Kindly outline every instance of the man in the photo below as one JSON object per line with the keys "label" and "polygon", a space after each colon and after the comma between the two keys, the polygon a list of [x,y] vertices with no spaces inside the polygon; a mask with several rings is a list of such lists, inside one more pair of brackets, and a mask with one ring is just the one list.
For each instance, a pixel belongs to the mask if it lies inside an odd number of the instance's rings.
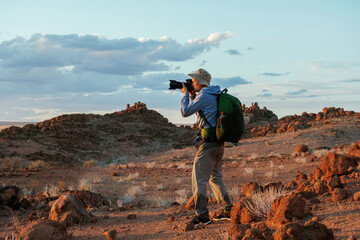
{"label": "man", "polygon": [[[232,206],[228,193],[222,179],[222,159],[224,151],[224,142],[218,141],[214,130],[217,122],[218,97],[221,93],[220,86],[210,86],[211,76],[205,69],[199,69],[193,73],[189,74],[192,78],[193,90],[189,92],[184,83],[181,90],[184,94],[181,104],[181,112],[183,117],[187,117],[197,112],[198,118],[197,123],[201,131],[201,136],[198,136],[196,140],[198,149],[194,161],[192,172],[192,189],[195,205],[195,211],[196,215],[191,222],[196,226],[201,223],[206,225],[211,223],[207,206],[207,184],[208,182],[213,192],[218,203],[224,206],[223,212],[213,220],[219,220],[230,219],[230,213]],[[192,97],[190,102],[189,95]]]}

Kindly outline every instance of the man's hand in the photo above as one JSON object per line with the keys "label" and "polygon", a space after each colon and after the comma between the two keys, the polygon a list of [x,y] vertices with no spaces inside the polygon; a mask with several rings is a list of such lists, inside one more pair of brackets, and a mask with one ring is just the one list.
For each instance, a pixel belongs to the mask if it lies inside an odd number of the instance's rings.
{"label": "man's hand", "polygon": [[188,90],[185,85],[183,81],[182,84],[183,88],[179,90],[181,91],[181,92],[185,94],[187,91],[188,93]]}
{"label": "man's hand", "polygon": [[181,91],[181,92],[185,94],[187,91],[191,96],[192,97],[196,96],[196,94],[194,90],[189,92],[184,83],[185,82],[182,82],[183,88],[179,90]]}

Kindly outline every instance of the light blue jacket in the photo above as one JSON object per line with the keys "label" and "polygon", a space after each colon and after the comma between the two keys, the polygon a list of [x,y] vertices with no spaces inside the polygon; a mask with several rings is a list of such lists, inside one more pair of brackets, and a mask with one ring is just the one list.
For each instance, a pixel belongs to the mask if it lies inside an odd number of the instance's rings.
{"label": "light blue jacket", "polygon": [[[217,98],[221,93],[220,87],[216,85],[212,86],[206,87],[200,90],[194,99],[190,103],[189,93],[185,93],[185,94],[181,102],[181,112],[183,117],[187,117],[192,115],[200,110],[202,110],[207,120],[211,124],[212,128],[216,126],[217,118],[217,112],[218,106]],[[199,127],[202,127],[203,121],[198,115],[198,120],[197,122]],[[207,123],[204,128],[208,128],[210,127]]]}

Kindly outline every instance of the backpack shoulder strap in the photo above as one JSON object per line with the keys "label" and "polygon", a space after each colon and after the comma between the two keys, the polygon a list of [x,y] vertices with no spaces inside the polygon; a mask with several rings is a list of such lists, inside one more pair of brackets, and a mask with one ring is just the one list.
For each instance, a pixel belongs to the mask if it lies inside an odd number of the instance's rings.
{"label": "backpack shoulder strap", "polygon": [[202,110],[199,110],[198,113],[200,117],[200,118],[204,120],[203,124],[199,127],[202,128],[206,125],[204,124],[208,124],[211,128],[213,127],[206,118]]}

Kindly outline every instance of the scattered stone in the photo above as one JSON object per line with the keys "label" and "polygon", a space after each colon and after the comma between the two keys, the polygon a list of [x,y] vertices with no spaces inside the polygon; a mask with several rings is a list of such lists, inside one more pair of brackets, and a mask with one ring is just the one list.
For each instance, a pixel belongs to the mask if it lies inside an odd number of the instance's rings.
{"label": "scattered stone", "polygon": [[117,233],[115,229],[111,230],[104,232],[105,237],[106,235],[107,240],[116,240],[116,233]]}
{"label": "scattered stone", "polygon": [[249,224],[231,224],[228,228],[228,235],[229,239],[235,240],[236,239],[241,239],[245,236],[247,229],[251,228]]}
{"label": "scattered stone", "polygon": [[360,141],[359,141],[355,143],[350,149],[348,153],[350,154],[348,155],[356,156],[354,157],[360,158]]}
{"label": "scattered stone", "polygon": [[244,238],[243,236],[242,240],[250,240],[254,239],[261,240],[265,240],[267,239],[263,236],[263,232],[259,229],[255,228],[248,228],[245,233]]}
{"label": "scattered stone", "polygon": [[274,234],[274,240],[310,240],[333,240],[335,239],[333,234],[331,230],[329,229],[324,225],[318,222],[311,222],[307,223],[303,226],[297,223],[289,223],[279,226]]}
{"label": "scattered stone", "polygon": [[96,193],[85,190],[76,190],[72,193],[75,195],[88,207],[95,208],[95,207],[106,206],[107,204],[107,203],[104,199],[101,194]]}
{"label": "scattered stone", "polygon": [[15,210],[19,209],[20,205],[19,203],[20,199],[21,192],[19,187],[13,186],[5,186],[1,188],[0,189],[0,205],[4,205],[9,207]]}
{"label": "scattered stone", "polygon": [[248,199],[243,199],[234,204],[230,214],[230,223],[233,224],[247,224],[255,221],[256,219],[249,211],[246,206],[247,204],[251,204],[251,201]]}
{"label": "scattered stone", "polygon": [[293,195],[287,195],[289,196],[284,196],[276,198],[273,203],[267,217],[267,222],[266,222],[268,226],[277,227],[282,224],[286,223],[290,221],[295,217],[299,219],[302,219],[305,215],[305,201],[303,198]]}
{"label": "scattered stone", "polygon": [[86,207],[82,201],[75,195],[71,193],[67,193],[62,195],[56,200],[51,208],[49,218],[51,220],[60,221],[58,222],[62,223],[67,226],[71,226],[75,224],[85,223],[89,223],[91,219],[91,215],[87,212]]}
{"label": "scattered stone", "polygon": [[300,171],[297,170],[295,180],[297,182],[300,180],[307,180],[308,176],[304,173]]}
{"label": "scattered stone", "polygon": [[194,226],[194,224],[190,222],[184,224],[183,225],[182,223],[180,227],[182,231],[187,232],[187,231],[191,231],[195,229]]}
{"label": "scattered stone", "polygon": [[316,168],[313,170],[312,176],[314,180],[321,180],[321,178],[324,174],[322,170],[318,167],[314,167]]}
{"label": "scattered stone", "polygon": [[261,189],[259,185],[257,184],[259,183],[254,182],[250,182],[242,186],[242,188],[241,193],[245,195],[247,197],[251,196],[253,193],[261,191]]}
{"label": "scattered stone", "polygon": [[295,147],[295,153],[304,153],[309,151],[308,146],[306,145],[298,145],[296,146]]}
{"label": "scattered stone", "polygon": [[310,181],[306,181],[299,185],[299,186],[296,191],[296,195],[303,197],[307,199],[310,199],[316,196],[316,191],[314,187]]}
{"label": "scattered stone", "polygon": [[314,189],[316,194],[320,195],[325,193],[328,192],[328,188],[327,185],[325,185],[322,181],[318,181],[314,183]]}
{"label": "scattered stone", "polygon": [[360,192],[356,192],[354,195],[354,200],[356,201],[360,201]]}
{"label": "scattered stone", "polygon": [[66,227],[60,223],[56,221],[48,220],[41,220],[34,222],[24,228],[16,238],[16,240],[50,240],[48,239],[57,240],[65,240],[69,239],[69,236],[68,236]]}
{"label": "scattered stone", "polygon": [[127,219],[132,219],[130,220],[135,219],[136,219],[137,215],[135,214],[128,214],[127,217]]}
{"label": "scattered stone", "polygon": [[333,190],[333,189],[338,188],[343,188],[343,184],[342,184],[340,179],[338,175],[335,175],[328,181],[327,186],[330,192],[334,191]]}
{"label": "scattered stone", "polygon": [[171,222],[175,221],[175,217],[171,215],[172,216],[168,216],[170,217],[165,221],[167,222]]}
{"label": "scattered stone", "polygon": [[346,190],[341,188],[335,188],[332,193],[332,201],[334,202],[338,202],[343,200],[346,199],[347,195],[348,195]]}

